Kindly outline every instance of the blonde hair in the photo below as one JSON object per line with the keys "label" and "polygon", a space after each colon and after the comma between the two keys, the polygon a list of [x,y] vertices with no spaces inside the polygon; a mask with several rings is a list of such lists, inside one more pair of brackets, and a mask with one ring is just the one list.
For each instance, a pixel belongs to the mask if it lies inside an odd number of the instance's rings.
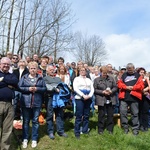
{"label": "blonde hair", "polygon": [[33,62],[29,62],[28,65],[29,69],[32,65],[35,66],[37,69],[38,67],[38,63],[34,61]]}

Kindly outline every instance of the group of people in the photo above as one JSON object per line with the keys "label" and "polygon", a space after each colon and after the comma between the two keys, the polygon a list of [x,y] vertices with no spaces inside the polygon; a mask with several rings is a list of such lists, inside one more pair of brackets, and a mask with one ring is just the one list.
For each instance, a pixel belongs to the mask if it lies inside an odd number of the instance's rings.
{"label": "group of people", "polygon": [[[56,120],[56,129],[59,136],[67,138],[69,136],[65,133],[64,126],[64,107],[72,95],[74,98],[75,119],[74,132],[76,138],[80,139],[81,131],[84,135],[89,133],[89,120],[91,105],[93,101],[98,107],[98,134],[102,135],[104,133],[105,127],[109,134],[113,134],[114,125],[113,116],[115,107],[119,105],[119,109],[121,125],[126,135],[129,131],[128,114],[129,110],[131,114],[132,132],[134,135],[138,135],[139,131],[148,131],[148,116],[150,103],[149,100],[150,99],[149,92],[150,88],[149,79],[146,75],[146,70],[143,68],[136,68],[132,63],[128,63],[126,67],[121,68],[120,71],[113,70],[111,63],[105,66],[95,67],[89,66],[81,61],[64,64],[64,58],[60,57],[58,60],[57,64],[54,63],[52,57],[44,56],[39,60],[38,55],[37,54],[33,55],[33,58],[27,57],[24,59],[19,58],[19,56],[8,53],[6,57],[2,57],[0,61],[0,107],[1,105],[0,114],[0,149],[2,150],[10,148],[10,138],[13,128],[13,121],[15,117],[15,111],[18,104],[20,104],[21,114],[23,120],[22,137],[22,147],[27,149],[29,138],[29,124],[32,119],[32,134],[31,138],[32,142],[31,147],[33,148],[37,147],[38,137],[39,122],[38,120],[43,103],[46,107],[46,115],[47,131],[49,138],[53,140],[55,139],[54,130],[54,113]],[[105,118],[107,116],[106,126],[105,124]],[[82,131],[80,130],[82,125]]]}

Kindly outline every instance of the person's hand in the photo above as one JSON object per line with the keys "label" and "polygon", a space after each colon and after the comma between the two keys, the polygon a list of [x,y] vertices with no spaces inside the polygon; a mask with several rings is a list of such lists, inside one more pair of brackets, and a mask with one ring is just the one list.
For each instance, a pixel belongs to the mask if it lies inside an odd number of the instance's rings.
{"label": "person's hand", "polygon": [[34,87],[32,89],[34,94],[37,90],[37,89],[38,88]]}
{"label": "person's hand", "polygon": [[84,95],[82,96],[84,100],[87,100],[91,97],[88,95]]}
{"label": "person's hand", "polygon": [[143,92],[143,93],[146,97],[149,93],[150,92]]}
{"label": "person's hand", "polygon": [[130,91],[133,89],[133,86],[127,86],[126,89]]}
{"label": "person's hand", "polygon": [[106,90],[105,91],[104,89],[103,94],[107,96],[108,95],[110,95],[110,91]]}
{"label": "person's hand", "polygon": [[0,82],[2,82],[4,78],[5,77],[0,77]]}
{"label": "person's hand", "polygon": [[36,87],[29,87],[29,91],[34,93],[37,89]]}
{"label": "person's hand", "polygon": [[59,93],[60,89],[59,91],[59,88],[55,88],[54,86],[53,90],[57,93]]}

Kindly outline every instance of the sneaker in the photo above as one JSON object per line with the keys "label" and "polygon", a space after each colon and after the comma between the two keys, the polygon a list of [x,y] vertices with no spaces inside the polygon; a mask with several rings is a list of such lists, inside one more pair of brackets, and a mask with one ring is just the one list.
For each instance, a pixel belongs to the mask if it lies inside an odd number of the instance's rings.
{"label": "sneaker", "polygon": [[33,148],[37,147],[37,141],[34,141],[33,139],[31,146]]}
{"label": "sneaker", "polygon": [[69,136],[65,133],[61,134],[58,135],[66,138]]}
{"label": "sneaker", "polygon": [[[80,127],[80,134],[83,134],[82,129],[82,127]],[[89,133],[90,129],[89,127],[87,133]]]}
{"label": "sneaker", "polygon": [[54,134],[52,133],[50,133],[49,138],[53,140],[55,139]]}
{"label": "sneaker", "polygon": [[139,134],[138,130],[134,130],[132,131],[133,135],[137,136]]}
{"label": "sneaker", "polygon": [[27,146],[28,140],[26,139],[24,139],[22,143],[22,146],[24,149],[28,147]]}

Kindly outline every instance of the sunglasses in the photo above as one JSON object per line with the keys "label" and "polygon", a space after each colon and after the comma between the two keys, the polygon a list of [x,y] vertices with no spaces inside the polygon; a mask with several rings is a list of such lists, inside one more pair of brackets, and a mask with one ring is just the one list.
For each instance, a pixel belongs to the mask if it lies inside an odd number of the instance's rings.
{"label": "sunglasses", "polygon": [[18,58],[14,57],[12,58],[18,60]]}

